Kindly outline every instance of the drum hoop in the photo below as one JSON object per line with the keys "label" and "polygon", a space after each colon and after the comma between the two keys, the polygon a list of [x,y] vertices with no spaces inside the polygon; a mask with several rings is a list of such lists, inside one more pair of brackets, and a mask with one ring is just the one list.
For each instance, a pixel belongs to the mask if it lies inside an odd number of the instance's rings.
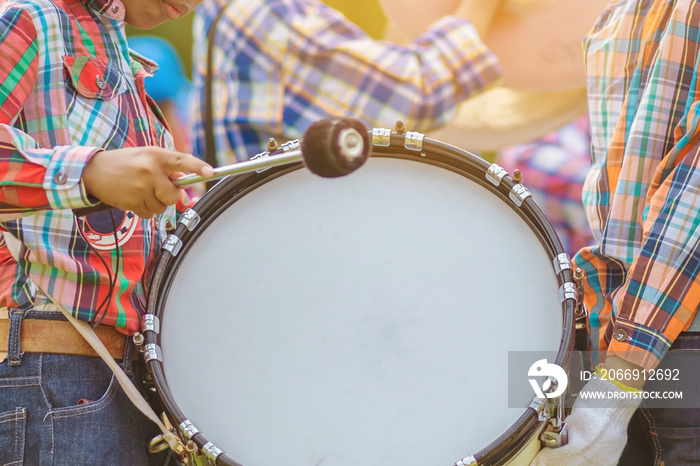
{"label": "drum hoop", "polygon": [[[508,204],[533,230],[552,261],[565,252],[553,228],[542,211],[531,196],[524,198],[519,206],[511,200],[510,194],[517,183],[507,173],[496,186],[486,176],[492,165],[478,156],[452,145],[425,137],[420,150],[405,148],[405,135],[392,133],[389,146],[373,147],[372,157],[394,158],[424,163],[448,170],[471,180],[495,194]],[[260,173],[253,173],[225,178],[206,193],[193,209],[201,219],[196,229],[192,230],[180,223],[172,234],[181,240],[182,246],[176,257],[164,250],[157,256],[151,277],[148,304],[149,314],[153,314],[159,319],[163,319],[163,303],[169,292],[172,280],[188,251],[201,232],[222,213],[241,198],[265,184],[286,174],[303,168],[302,162],[284,166],[274,167]],[[542,427],[538,412],[530,406],[509,429],[473,456],[479,466],[492,466],[504,464],[518,453],[527,443],[533,432]],[[191,422],[179,408],[170,391],[164,375],[163,364],[159,357],[147,358],[146,364],[154,383],[157,394],[173,426],[179,426],[184,422]],[[575,310],[576,300],[567,299],[562,302],[563,326],[559,349],[554,363],[566,369],[571,365],[571,355],[574,348]],[[200,450],[209,451],[212,445],[202,433],[195,430],[191,437]],[[228,466],[243,466],[225,453],[216,453],[215,464]],[[144,331],[145,344],[160,347],[160,333],[153,331]],[[568,268],[557,273],[557,279],[560,287],[567,283],[573,283],[573,274]]]}

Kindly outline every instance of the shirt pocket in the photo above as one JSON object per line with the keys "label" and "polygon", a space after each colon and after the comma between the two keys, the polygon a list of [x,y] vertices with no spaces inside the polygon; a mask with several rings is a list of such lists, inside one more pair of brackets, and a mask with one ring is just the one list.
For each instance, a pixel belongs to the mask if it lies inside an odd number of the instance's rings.
{"label": "shirt pocket", "polygon": [[5,465],[22,465],[24,460],[27,413],[26,409],[22,408],[17,408],[13,411],[0,413],[0,464]]}
{"label": "shirt pocket", "polygon": [[123,147],[126,143],[130,126],[129,112],[131,107],[126,96],[129,89],[126,76],[107,60],[98,59],[91,56],[76,56],[66,55],[63,62],[66,79],[66,93],[67,115],[71,141],[78,145],[97,147],[109,150]]}

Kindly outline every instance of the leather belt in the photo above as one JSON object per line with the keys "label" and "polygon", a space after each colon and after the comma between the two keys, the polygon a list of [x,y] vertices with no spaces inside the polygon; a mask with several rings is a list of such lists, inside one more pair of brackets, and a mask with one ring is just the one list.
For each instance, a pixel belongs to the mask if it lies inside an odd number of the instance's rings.
{"label": "leather belt", "polygon": [[[100,357],[70,322],[58,320],[34,319],[23,319],[21,324],[20,345],[21,351],[27,353],[40,353],[63,354]],[[129,337],[111,326],[99,326],[93,329],[114,359],[123,359],[126,343]],[[7,317],[7,312],[0,311],[0,356],[3,356],[8,347],[10,321]],[[137,353],[134,349],[134,359],[137,359]]]}

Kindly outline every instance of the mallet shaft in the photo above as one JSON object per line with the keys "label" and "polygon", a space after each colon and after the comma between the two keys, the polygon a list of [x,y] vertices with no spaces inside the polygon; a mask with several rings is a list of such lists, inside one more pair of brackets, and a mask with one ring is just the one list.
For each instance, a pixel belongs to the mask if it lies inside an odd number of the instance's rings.
{"label": "mallet shaft", "polygon": [[303,160],[303,156],[301,150],[296,149],[288,152],[255,159],[215,168],[214,171],[214,176],[207,178],[194,174],[186,175],[175,180],[173,180],[173,184],[178,187],[188,186],[197,183],[220,179],[230,175],[235,175],[247,173],[267,168],[298,162]]}

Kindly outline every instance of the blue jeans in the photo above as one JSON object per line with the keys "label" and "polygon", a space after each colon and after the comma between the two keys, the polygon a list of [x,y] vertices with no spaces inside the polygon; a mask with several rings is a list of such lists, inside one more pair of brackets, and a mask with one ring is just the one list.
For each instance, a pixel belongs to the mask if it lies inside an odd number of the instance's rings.
{"label": "blue jeans", "polygon": [[[108,366],[98,357],[33,353],[22,354],[18,342],[11,340],[8,349],[8,359],[0,364],[0,464],[21,465],[103,465],[128,466],[166,464],[166,454],[152,455],[147,452],[149,440],[159,434],[158,428],[134,407],[122,390]],[[121,365],[137,386],[142,387],[141,368],[132,363],[133,343],[129,342]],[[63,320],[61,313],[40,313],[28,310],[24,318],[45,318]],[[10,364],[13,355],[21,360],[18,364]]]}
{"label": "blue jeans", "polygon": [[[644,401],[632,418],[628,428],[628,440],[618,466],[678,466],[692,464],[700,464],[700,409],[688,407],[662,408],[649,408]],[[647,382],[644,390],[665,390],[682,391],[683,399],[695,406],[700,405],[700,333],[682,333],[672,346],[670,352],[683,351],[683,363],[679,368],[681,376],[678,383],[666,384]],[[660,363],[660,369],[671,368],[667,358]],[[678,368],[678,364],[674,364],[673,368]]]}

